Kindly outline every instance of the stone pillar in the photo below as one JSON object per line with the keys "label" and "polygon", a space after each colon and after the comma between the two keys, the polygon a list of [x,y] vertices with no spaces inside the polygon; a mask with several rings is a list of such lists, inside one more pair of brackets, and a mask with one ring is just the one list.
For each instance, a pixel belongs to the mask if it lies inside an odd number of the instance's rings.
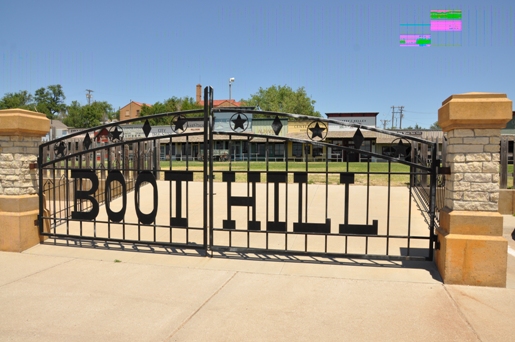
{"label": "stone pillar", "polygon": [[36,220],[39,212],[38,191],[38,169],[30,167],[37,162],[38,148],[41,142],[41,138],[50,131],[50,122],[44,114],[18,109],[11,109],[7,110],[0,110],[0,251],[7,251],[20,252],[40,243],[39,230]]}
{"label": "stone pillar", "polygon": [[507,255],[507,241],[502,237],[503,227],[503,217],[498,212],[499,186],[499,167],[500,131],[512,117],[512,101],[504,94],[482,93],[465,93],[451,96],[443,102],[438,114],[439,122],[448,139],[446,163],[450,168],[451,174],[446,176],[445,207],[440,213],[440,229],[437,233],[439,247],[436,251],[435,258],[440,273],[445,283],[455,284],[506,287]]}

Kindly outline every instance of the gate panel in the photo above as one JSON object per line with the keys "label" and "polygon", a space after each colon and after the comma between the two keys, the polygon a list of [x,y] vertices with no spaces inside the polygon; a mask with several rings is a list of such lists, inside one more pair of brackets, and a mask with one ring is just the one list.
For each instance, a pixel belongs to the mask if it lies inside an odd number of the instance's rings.
{"label": "gate panel", "polygon": [[[214,131],[215,136],[224,134],[231,143],[244,138],[246,143],[256,144],[255,150],[249,147],[241,162],[230,159],[226,163],[214,161],[216,182],[210,198],[215,207],[211,212],[211,250],[219,252],[292,254],[303,255],[402,260],[432,260],[433,253],[436,189],[436,143],[370,128],[378,133],[390,135],[393,146],[391,156],[360,149],[365,127],[355,126],[354,147],[334,145],[325,141],[323,132],[331,120],[312,118],[304,139],[256,134],[246,131],[240,120],[262,112],[242,111],[233,114],[234,128]],[[286,158],[281,163],[270,157],[270,151],[278,144],[283,144]],[[294,144],[301,144],[302,158],[289,157],[288,150]],[[305,157],[308,151],[324,150],[319,159]],[[214,127],[217,126],[217,113],[226,113],[235,109],[214,109]],[[330,162],[330,153],[348,157],[335,162]],[[277,118],[281,113],[265,113]],[[264,153],[259,153],[259,144],[265,148]],[[260,160],[253,152],[265,157]],[[295,119],[306,117],[291,115]]]}
{"label": "gate panel", "polygon": [[[246,108],[213,108],[213,90],[209,87],[204,90],[204,110],[187,111],[154,115],[137,125],[137,119],[129,120],[132,126],[121,126],[115,123],[76,133],[40,146],[40,227],[42,234],[59,241],[113,245],[133,244],[134,248],[156,245],[224,253],[267,253],[335,257],[404,260],[431,260],[433,256],[434,230],[437,225],[437,163],[438,143],[383,130],[326,119],[292,114],[257,111]],[[337,144],[325,138],[330,124],[346,125],[353,135],[347,144]],[[363,142],[370,132],[389,142],[389,147],[380,152]],[[258,134],[252,130],[252,118],[257,114],[267,117],[270,126]],[[309,120],[304,133],[284,135],[288,119],[294,127],[299,120]],[[156,132],[150,123],[158,119],[170,120],[170,129]],[[161,150],[170,157],[161,161]]]}
{"label": "gate panel", "polygon": [[[182,160],[169,160],[165,168],[161,169],[160,150],[161,141],[168,139],[170,145],[177,141],[203,140],[203,133],[182,134],[176,119],[196,115],[203,115],[203,110],[176,113],[161,114],[170,117],[172,133],[167,135],[152,134],[153,129],[148,120],[143,124],[127,127],[115,123],[73,134],[40,146],[40,228],[43,235],[53,238],[55,242],[103,244],[107,246],[133,244],[134,249],[154,245],[183,248],[205,249],[207,244],[202,203],[195,196],[203,193],[203,168],[192,168],[189,154]],[[131,131],[132,140],[124,140],[124,130]],[[49,228],[44,230],[45,222]]]}

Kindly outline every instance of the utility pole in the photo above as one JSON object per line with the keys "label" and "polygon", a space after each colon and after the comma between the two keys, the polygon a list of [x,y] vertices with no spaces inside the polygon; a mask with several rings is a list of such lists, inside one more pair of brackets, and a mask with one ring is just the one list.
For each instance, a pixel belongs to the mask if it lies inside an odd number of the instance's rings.
{"label": "utility pole", "polygon": [[235,78],[231,77],[229,80],[229,102],[230,102],[232,97],[231,90],[232,83],[235,81]]}
{"label": "utility pole", "polygon": [[404,106],[400,106],[399,109],[400,107],[400,116],[399,114],[400,119],[400,123],[399,128],[402,129],[402,119],[404,115],[403,114],[403,110]]}
{"label": "utility pole", "polygon": [[[395,124],[396,122],[395,114],[399,114],[399,129],[402,129],[402,119],[404,115],[403,114],[403,110],[404,106],[392,106],[392,130],[394,126],[395,127],[397,128]],[[397,111],[395,110],[396,108],[400,110]]]}
{"label": "utility pole", "polygon": [[91,94],[93,91],[94,90],[87,89],[85,90],[89,93],[87,94],[86,95],[86,96],[88,100],[88,105],[90,105],[92,96]]}
{"label": "utility pole", "polygon": [[390,123],[390,120],[388,120],[382,119],[384,120],[380,120],[383,126],[383,129],[386,129],[386,126],[389,121]]}
{"label": "utility pole", "polygon": [[392,118],[391,122],[392,124],[391,129],[393,129],[395,120],[395,106],[390,107],[392,108]]}

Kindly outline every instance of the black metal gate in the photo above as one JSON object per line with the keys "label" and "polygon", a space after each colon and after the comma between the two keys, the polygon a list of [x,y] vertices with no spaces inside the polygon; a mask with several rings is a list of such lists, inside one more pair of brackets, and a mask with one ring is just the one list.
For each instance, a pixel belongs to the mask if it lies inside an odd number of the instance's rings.
{"label": "black metal gate", "polygon": [[[251,108],[213,108],[213,89],[206,86],[204,109],[161,114],[126,121],[131,127],[114,123],[76,133],[41,145],[39,153],[40,206],[39,224],[41,233],[55,241],[79,244],[86,243],[124,246],[129,244],[136,249],[159,247],[179,249],[193,249],[209,253],[289,254],[317,256],[401,260],[432,260],[435,231],[438,223],[437,179],[438,143],[370,127],[343,123],[339,121],[293,114],[257,111]],[[331,125],[345,126],[353,137],[346,146],[326,138]],[[364,148],[365,137],[380,136],[391,140],[380,152],[378,146]],[[258,116],[270,126],[260,131],[251,128]],[[299,126],[301,122],[308,123],[296,133],[284,134],[287,127]],[[169,121],[169,129],[157,129],[155,122]]]}

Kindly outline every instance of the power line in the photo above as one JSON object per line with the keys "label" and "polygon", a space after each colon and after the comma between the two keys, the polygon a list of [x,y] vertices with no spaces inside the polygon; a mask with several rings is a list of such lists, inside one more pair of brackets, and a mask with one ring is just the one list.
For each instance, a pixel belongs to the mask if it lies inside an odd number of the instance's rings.
{"label": "power line", "polygon": [[413,113],[418,114],[429,114],[427,115],[436,114],[433,112],[434,113],[422,112],[411,111],[405,110],[405,112]]}

